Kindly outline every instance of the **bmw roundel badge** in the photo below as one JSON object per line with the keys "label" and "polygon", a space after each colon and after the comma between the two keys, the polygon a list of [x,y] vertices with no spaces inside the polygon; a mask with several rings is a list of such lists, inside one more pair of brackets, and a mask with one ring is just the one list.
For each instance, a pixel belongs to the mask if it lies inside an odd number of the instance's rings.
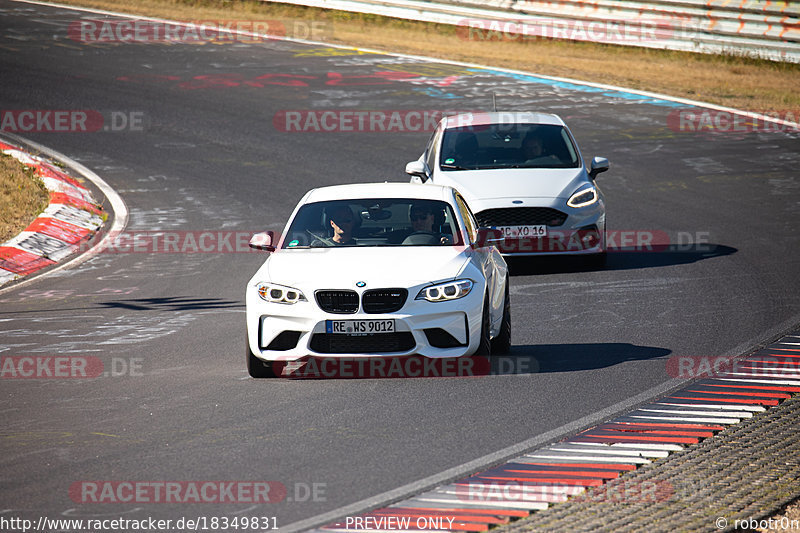
{"label": "bmw roundel badge", "polygon": [[358,281],[356,284],[357,287],[362,288],[366,286],[366,282],[362,281]]}

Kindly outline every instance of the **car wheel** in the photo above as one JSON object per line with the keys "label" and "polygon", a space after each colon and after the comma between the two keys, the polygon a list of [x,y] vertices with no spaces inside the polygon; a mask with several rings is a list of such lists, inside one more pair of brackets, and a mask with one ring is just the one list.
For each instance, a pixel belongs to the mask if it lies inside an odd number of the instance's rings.
{"label": "car wheel", "polygon": [[597,254],[592,255],[587,258],[587,266],[594,270],[601,270],[605,268],[607,263],[606,233],[605,226],[604,224],[602,238],[603,236],[603,251]]}
{"label": "car wheel", "polygon": [[246,335],[246,355],[247,369],[250,376],[258,379],[275,377],[271,362],[266,362],[256,357],[251,351],[249,343],[249,337]]}
{"label": "car wheel", "polygon": [[590,269],[595,270],[601,270],[605,268],[607,263],[607,252],[603,252],[591,255],[586,257],[584,264]]}
{"label": "car wheel", "polygon": [[498,354],[508,354],[511,349],[511,314],[509,292],[509,283],[506,279],[502,321],[501,328],[497,336],[491,340],[491,352]]}
{"label": "car wheel", "polygon": [[489,302],[488,294],[487,296],[486,294],[483,308],[480,341],[478,348],[474,355],[481,356],[491,356],[492,346],[490,336],[490,325]]}

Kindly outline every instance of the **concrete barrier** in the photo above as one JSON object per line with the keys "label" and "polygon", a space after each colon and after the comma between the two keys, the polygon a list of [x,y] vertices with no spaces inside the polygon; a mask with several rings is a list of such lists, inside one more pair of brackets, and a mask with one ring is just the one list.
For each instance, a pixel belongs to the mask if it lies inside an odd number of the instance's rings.
{"label": "concrete barrier", "polygon": [[479,40],[517,40],[543,37],[705,53],[728,53],[781,61],[800,63],[800,2],[779,2],[763,0],[652,0],[648,2],[621,0],[553,0],[549,1],[527,0],[442,0],[436,1],[414,0],[279,0],[283,3],[380,15],[411,20],[425,21],[458,26],[460,38]]}

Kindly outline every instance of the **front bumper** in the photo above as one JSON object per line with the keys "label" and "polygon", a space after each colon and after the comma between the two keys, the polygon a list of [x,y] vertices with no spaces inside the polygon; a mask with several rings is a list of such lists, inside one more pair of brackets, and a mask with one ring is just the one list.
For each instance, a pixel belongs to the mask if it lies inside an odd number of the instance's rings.
{"label": "front bumper", "polygon": [[[562,205],[563,200],[555,199],[549,202],[540,200],[535,206],[555,210],[566,215],[559,225],[546,224],[541,220],[527,220],[519,216],[508,217],[514,219],[514,225],[536,225],[545,224],[547,228],[547,235],[543,237],[507,238],[497,246],[503,257],[516,256],[588,255],[606,252],[605,228],[606,220],[604,201],[601,196],[599,201],[592,205],[577,209]],[[496,204],[475,214],[481,225],[494,226],[507,225],[492,217],[480,217],[483,213],[518,209],[504,204]]]}
{"label": "front bumper", "polygon": [[[250,349],[255,356],[266,361],[294,361],[310,355],[322,357],[394,357],[416,354],[431,358],[447,358],[467,355],[477,350],[480,334],[484,287],[476,283],[469,295],[457,300],[436,303],[413,299],[420,288],[410,289],[408,299],[398,312],[381,314],[359,312],[347,314],[328,313],[319,308],[313,298],[290,305],[266,302],[260,298],[253,286],[248,286],[246,301],[247,332]],[[331,320],[389,320],[395,320],[395,334],[380,333],[357,336],[326,332],[326,321]]]}

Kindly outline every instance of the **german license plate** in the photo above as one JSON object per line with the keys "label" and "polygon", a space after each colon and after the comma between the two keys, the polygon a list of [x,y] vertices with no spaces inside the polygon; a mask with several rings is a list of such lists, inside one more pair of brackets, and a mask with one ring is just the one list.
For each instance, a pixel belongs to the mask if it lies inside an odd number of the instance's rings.
{"label": "german license plate", "polygon": [[395,320],[390,319],[388,320],[326,320],[326,333],[354,335],[362,335],[384,333],[391,333],[395,332]]}
{"label": "german license plate", "polygon": [[504,237],[509,238],[543,237],[547,235],[547,225],[518,225],[516,226],[501,226],[497,228],[502,232]]}

